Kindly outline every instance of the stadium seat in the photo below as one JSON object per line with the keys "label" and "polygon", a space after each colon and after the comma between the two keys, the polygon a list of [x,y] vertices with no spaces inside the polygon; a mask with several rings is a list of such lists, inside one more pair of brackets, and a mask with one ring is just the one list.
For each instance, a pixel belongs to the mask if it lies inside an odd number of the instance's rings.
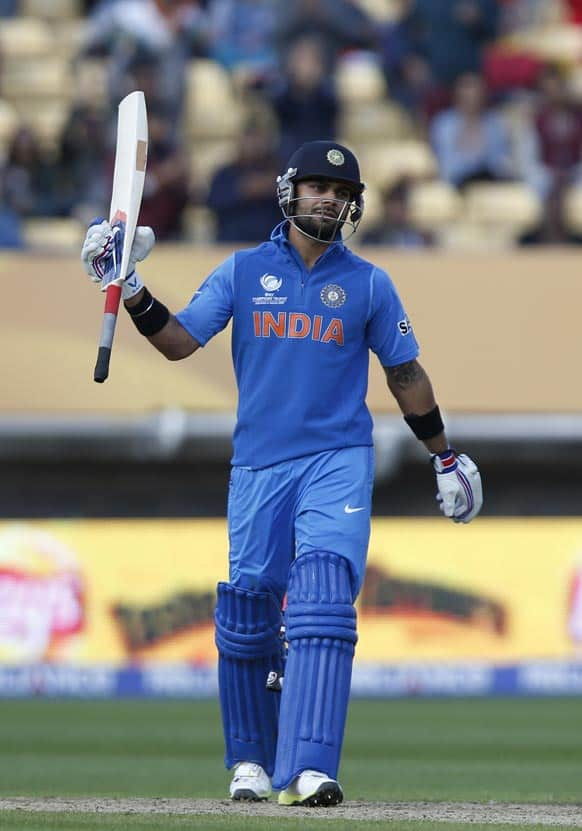
{"label": "stadium seat", "polygon": [[194,188],[207,189],[216,170],[220,167],[230,162],[236,156],[236,141],[229,139],[216,141],[196,141],[190,144],[190,165],[191,181]]}
{"label": "stadium seat", "polygon": [[67,99],[48,99],[39,101],[35,99],[23,99],[16,103],[15,107],[22,122],[32,129],[45,150],[51,151],[56,150],[61,134],[69,113],[69,103]]}
{"label": "stadium seat", "polygon": [[[82,19],[68,19],[59,21],[58,26],[54,26],[54,34],[56,47],[56,51],[63,59],[71,60],[79,55],[83,46],[86,29],[86,21]],[[76,72],[76,66],[74,71]]]}
{"label": "stadium seat", "polygon": [[463,212],[468,220],[482,224],[489,227],[509,230],[516,236],[534,228],[540,222],[542,215],[542,208],[541,201],[534,192],[525,185],[520,183],[476,183],[467,187],[464,194],[463,205]]}
{"label": "stadium seat", "polygon": [[70,96],[72,85],[72,75],[67,61],[58,55],[29,58],[10,63],[8,67],[3,73],[1,79],[3,95],[11,100],[19,101],[24,98],[45,99],[50,97],[62,99]]}
{"label": "stadium seat", "polygon": [[86,229],[78,220],[69,218],[45,218],[26,220],[24,224],[24,237],[27,247],[48,252],[77,253],[80,249]]}
{"label": "stadium seat", "polygon": [[0,99],[0,162],[12,137],[20,122],[19,116],[16,110],[12,104],[6,100]]}
{"label": "stadium seat", "polygon": [[45,0],[20,0],[20,14],[25,17],[30,17],[43,19],[60,22],[64,20],[81,17],[82,13],[82,4],[80,0]]}
{"label": "stadium seat", "polygon": [[486,225],[466,220],[460,220],[440,229],[437,234],[439,246],[444,249],[463,251],[471,251],[490,252],[494,250],[505,250],[513,244],[513,238],[503,233],[495,233]]}
{"label": "stadium seat", "polygon": [[361,161],[363,169],[367,172],[368,179],[373,178],[375,186],[382,188],[388,187],[402,177],[417,179],[433,178],[437,171],[437,164],[430,146],[426,142],[415,139],[369,144],[363,151]]}
{"label": "stadium seat", "polygon": [[358,5],[375,21],[382,23],[390,22],[399,20],[402,16],[404,12],[404,6],[401,0],[358,0]]}
{"label": "stadium seat", "polygon": [[456,190],[445,182],[439,181],[413,183],[410,193],[409,209],[411,222],[421,231],[429,231],[437,234],[460,217],[462,206],[462,199]]}
{"label": "stadium seat", "polygon": [[98,106],[106,106],[108,101],[108,88],[107,65],[105,60],[100,58],[85,58],[81,60],[76,63],[73,80],[74,88],[74,98],[80,101],[87,101]]}
{"label": "stadium seat", "polygon": [[54,39],[51,28],[47,22],[39,19],[15,17],[17,18],[3,19],[0,26],[0,51],[3,61],[3,71],[16,58],[22,58],[45,57],[53,53]]}
{"label": "stadium seat", "polygon": [[509,43],[532,54],[549,63],[554,63],[574,67],[582,58],[582,29],[574,24],[563,23],[565,24],[553,24],[534,28],[515,34],[509,39]]}
{"label": "stadium seat", "polygon": [[183,221],[185,241],[197,245],[213,245],[216,235],[216,221],[213,212],[204,206],[189,206],[185,209]]}
{"label": "stadium seat", "polygon": [[241,101],[235,96],[229,73],[215,61],[207,59],[195,59],[190,62],[187,72],[187,91],[185,131],[188,138],[235,138],[240,129],[244,111]]}
{"label": "stadium seat", "polygon": [[339,134],[343,136],[348,146],[404,140],[415,136],[415,128],[410,118],[404,109],[388,100],[374,103],[353,103],[344,107],[340,115],[339,126]]}
{"label": "stadium seat", "polygon": [[377,60],[370,57],[364,52],[361,57],[358,53],[354,56],[349,56],[340,61],[336,70],[335,77],[337,92],[342,107],[351,104],[372,103],[380,101],[386,97],[387,93],[386,80]]}

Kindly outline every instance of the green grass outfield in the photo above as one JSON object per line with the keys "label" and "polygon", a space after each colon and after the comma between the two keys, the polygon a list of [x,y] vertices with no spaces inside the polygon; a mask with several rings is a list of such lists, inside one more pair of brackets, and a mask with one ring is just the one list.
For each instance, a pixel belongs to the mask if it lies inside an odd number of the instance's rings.
{"label": "green grass outfield", "polygon": [[[512,699],[357,701],[351,703],[340,778],[348,800],[390,802],[404,801],[582,803],[582,699],[549,699]],[[33,701],[0,701],[0,796],[63,796],[226,798],[229,776],[222,766],[223,749],[217,702],[133,701],[86,702],[37,700]],[[246,831],[320,827],[322,820],[289,820],[265,817],[207,816],[66,815],[18,811],[0,813],[1,831],[16,829],[116,829],[235,829],[243,826]],[[451,823],[342,821],[338,817],[333,823],[334,831],[378,829],[409,831],[416,828],[455,831],[469,826]],[[479,825],[472,822],[470,829],[519,829],[523,826]],[[523,825],[530,831],[543,826]]]}

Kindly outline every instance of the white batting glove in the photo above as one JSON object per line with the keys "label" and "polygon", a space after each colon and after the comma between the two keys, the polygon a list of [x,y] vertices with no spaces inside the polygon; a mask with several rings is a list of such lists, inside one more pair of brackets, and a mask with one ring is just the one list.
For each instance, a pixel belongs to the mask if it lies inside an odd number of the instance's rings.
{"label": "white batting glove", "polygon": [[457,454],[450,449],[442,453],[431,455],[431,461],[436,474],[437,487],[438,491],[436,498],[440,505],[440,509],[445,516],[458,523],[468,523],[480,512],[483,502],[482,485],[479,471],[475,463],[465,454]]}
{"label": "white batting glove", "polygon": [[[112,226],[107,220],[96,219],[92,222],[88,229],[81,253],[81,259],[85,270],[92,281],[100,284],[101,290],[105,289],[118,275],[123,245],[124,231],[121,223],[116,223]],[[149,226],[138,226],[136,230],[128,266],[128,274],[122,285],[122,298],[126,300],[132,297],[144,286],[135,270],[136,262],[145,260],[155,244],[155,234]]]}

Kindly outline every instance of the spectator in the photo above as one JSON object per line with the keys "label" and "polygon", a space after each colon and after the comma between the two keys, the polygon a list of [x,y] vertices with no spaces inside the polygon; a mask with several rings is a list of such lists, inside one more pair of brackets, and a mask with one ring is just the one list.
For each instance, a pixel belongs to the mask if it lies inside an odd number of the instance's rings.
{"label": "spectator", "polygon": [[19,4],[18,0],[0,0],[0,18],[10,18],[16,16],[18,9]]}
{"label": "spectator", "polygon": [[409,25],[414,32],[415,50],[426,59],[433,88],[423,101],[428,118],[450,103],[449,90],[459,76],[468,73],[478,74],[482,67],[483,50],[486,44],[494,40],[498,30],[498,5],[496,0],[414,0]]}
{"label": "spectator", "polygon": [[412,249],[424,247],[432,243],[431,238],[417,230],[410,219],[409,206],[411,183],[408,178],[402,177],[382,193],[382,214],[378,222],[364,234],[362,243],[373,245],[384,245]]}
{"label": "spectator", "polygon": [[395,19],[378,25],[378,51],[388,87],[390,98],[399,104],[416,117],[422,117],[425,107],[424,103],[431,90],[431,78],[429,66],[422,55],[412,13],[414,0],[399,0],[399,13]]}
{"label": "spectator", "polygon": [[198,0],[104,0],[95,9],[90,18],[82,55],[106,55],[110,57],[109,76],[109,92],[112,113],[116,110],[118,102],[133,88],[139,87],[145,91],[147,102],[167,107],[176,129],[178,128],[185,94],[185,71],[189,57],[206,54],[207,24],[206,13]]}
{"label": "spectator", "polygon": [[106,211],[108,207],[110,185],[107,179],[106,162],[108,151],[108,115],[92,102],[84,102],[72,107],[60,138],[58,167],[59,192],[58,199],[61,214],[78,216],[81,220],[87,220]]}
{"label": "spectator", "polygon": [[189,178],[186,160],[179,145],[172,136],[171,122],[165,115],[164,110],[150,109],[148,116],[148,159],[144,191],[139,219],[139,223],[153,228],[159,241],[180,240],[183,230],[183,214],[188,201],[189,185]]}
{"label": "spectator", "polygon": [[22,126],[16,132],[9,145],[6,160],[2,174],[2,188],[5,202],[13,212],[22,217],[53,216],[58,212],[55,193],[56,177],[54,167],[50,164],[35,135],[29,128]]}
{"label": "spectator", "polygon": [[326,75],[331,76],[335,70],[337,59],[340,52],[349,49],[375,49],[377,44],[375,27],[371,19],[355,0],[296,0],[292,3],[287,0],[279,0],[279,21],[276,33],[282,64],[288,51],[295,42],[307,35],[318,38],[321,42],[325,59]]}
{"label": "spectator", "polygon": [[209,55],[230,71],[244,73],[246,82],[251,86],[263,86],[272,81],[276,75],[278,67],[278,57],[274,44],[274,33],[276,22],[276,9],[274,0],[215,0],[208,9],[210,38]]}
{"label": "spectator", "polygon": [[496,112],[486,107],[484,84],[478,75],[466,74],[458,79],[455,86],[453,107],[435,116],[431,126],[431,140],[442,178],[457,187],[476,181],[487,181],[507,179],[511,177],[511,149],[508,129],[502,117]]}
{"label": "spectator", "polygon": [[218,169],[212,180],[207,201],[208,207],[214,212],[217,222],[216,242],[255,242],[269,236],[272,228],[283,219],[274,198],[276,177],[279,173],[280,164],[275,150],[277,137],[271,129],[257,122],[249,122],[240,136],[237,158],[230,164]]}
{"label": "spectator", "polygon": [[280,152],[283,159],[289,158],[295,148],[310,140],[332,139],[336,137],[336,125],[339,107],[333,82],[325,75],[325,63],[320,41],[312,37],[306,37],[297,40],[290,49],[287,55],[285,74],[269,96],[278,121],[281,139]]}
{"label": "spectator", "polygon": [[542,233],[542,241],[556,243],[567,241],[569,237],[564,224],[562,204],[565,189],[573,183],[582,180],[582,108],[572,98],[568,90],[567,85],[559,69],[549,66],[544,71],[540,80],[540,98],[534,120],[538,149],[538,161],[543,175],[538,178],[539,184],[538,192],[544,201],[545,209],[544,227]]}
{"label": "spectator", "polygon": [[21,220],[17,213],[6,204],[3,198],[1,186],[1,171],[0,174],[0,250],[5,249],[20,249],[24,248],[24,241],[22,233]]}

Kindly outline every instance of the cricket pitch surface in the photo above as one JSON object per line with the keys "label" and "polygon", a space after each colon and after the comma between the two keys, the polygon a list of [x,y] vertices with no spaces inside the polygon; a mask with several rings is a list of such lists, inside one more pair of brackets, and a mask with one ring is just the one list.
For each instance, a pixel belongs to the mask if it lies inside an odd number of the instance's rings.
{"label": "cricket pitch surface", "polygon": [[321,809],[277,806],[276,802],[250,803],[206,799],[86,798],[64,798],[13,797],[0,799],[0,811],[21,811],[122,814],[211,815],[241,815],[288,818],[306,816],[324,821],[337,819],[387,821],[404,820],[501,824],[540,824],[557,827],[566,826],[582,828],[582,813],[580,805],[570,804],[501,803],[497,802],[479,803],[398,802],[382,803],[348,801],[339,806]]}

